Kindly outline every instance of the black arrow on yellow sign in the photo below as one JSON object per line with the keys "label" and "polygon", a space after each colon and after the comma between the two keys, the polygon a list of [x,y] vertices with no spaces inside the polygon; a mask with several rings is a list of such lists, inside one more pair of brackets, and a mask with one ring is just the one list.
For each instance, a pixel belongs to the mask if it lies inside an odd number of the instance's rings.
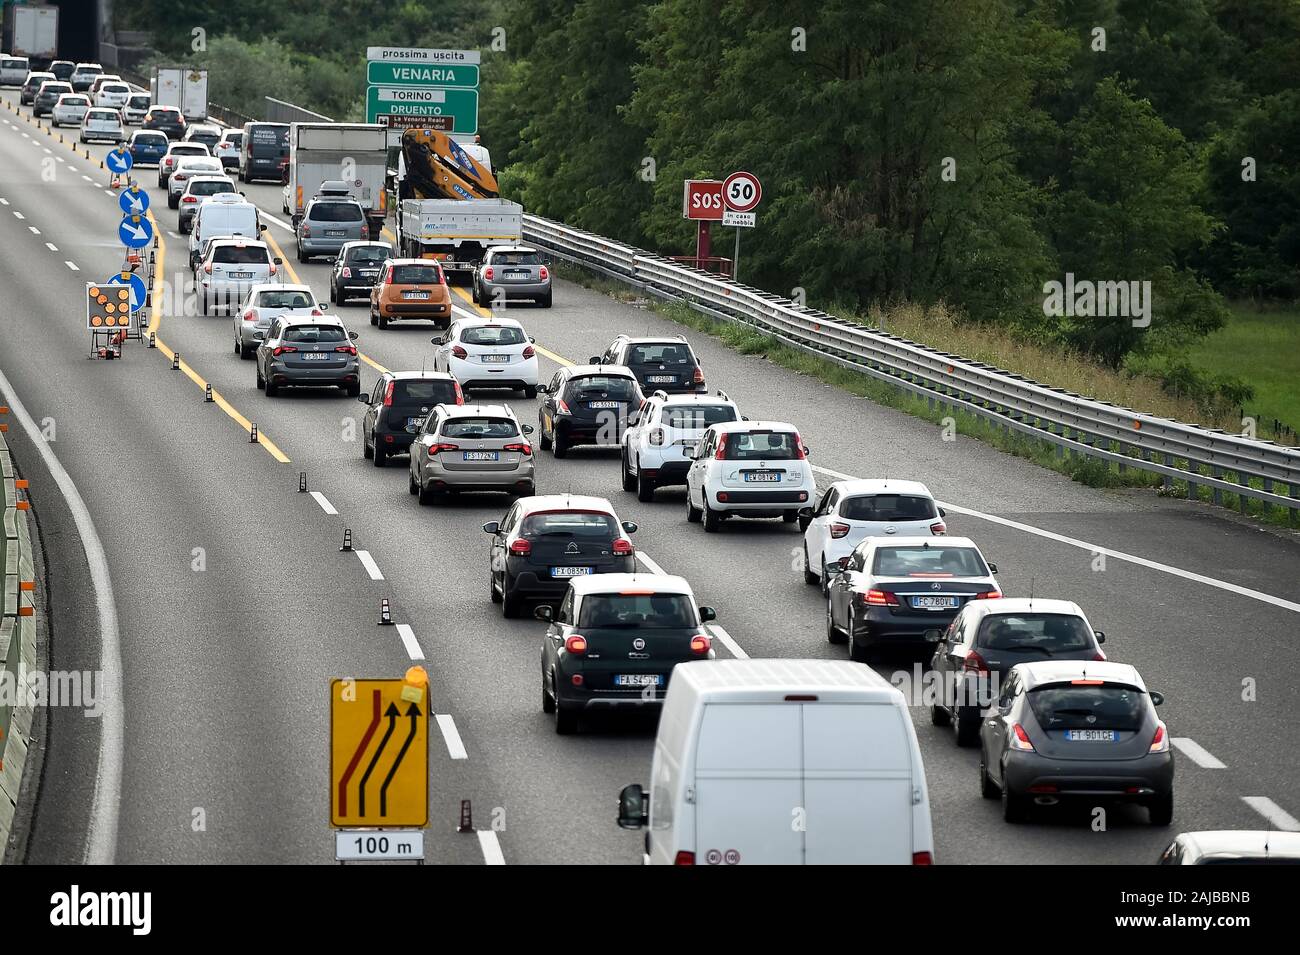
{"label": "black arrow on yellow sign", "polygon": [[[380,816],[387,816],[387,791],[417,732],[418,720],[422,714],[418,705],[412,702],[406,714],[410,719],[410,731],[380,789]],[[392,715],[391,719],[396,716],[396,709],[390,704]],[[393,723],[390,722],[389,733],[391,733]]]}
{"label": "black arrow on yellow sign", "polygon": [[[383,737],[360,781],[359,788],[358,815],[364,819],[366,812],[366,786],[371,775],[394,731],[396,722],[400,712],[394,704],[390,702],[388,707],[384,714],[388,719],[388,725]],[[381,815],[387,814],[381,807]]]}

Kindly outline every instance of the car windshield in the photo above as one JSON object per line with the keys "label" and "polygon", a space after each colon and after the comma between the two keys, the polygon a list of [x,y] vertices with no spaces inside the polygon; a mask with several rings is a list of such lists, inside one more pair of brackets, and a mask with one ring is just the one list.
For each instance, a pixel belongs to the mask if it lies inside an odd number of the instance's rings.
{"label": "car windshield", "polygon": [[307,217],[314,221],[337,222],[359,222],[363,220],[364,216],[360,205],[354,202],[340,201],[314,202],[309,209]]}
{"label": "car windshield", "polygon": [[756,431],[754,432],[737,432],[723,436],[723,460],[789,460],[798,459],[801,454],[797,437],[793,432]]}
{"label": "car windshield", "polygon": [[518,252],[496,252],[492,255],[491,264],[501,266],[529,266],[542,264],[540,255],[534,251]]}
{"label": "car windshield", "polygon": [[267,249],[257,246],[219,246],[214,249],[213,256],[213,262],[221,264],[251,264],[268,265],[270,260]]}
{"label": "car windshield", "polygon": [[521,536],[530,539],[551,536],[571,537],[592,540],[611,541],[620,535],[615,519],[605,512],[541,512],[527,515],[521,523]]}
{"label": "car windshield", "polygon": [[635,345],[630,349],[627,361],[628,365],[651,364],[693,364],[694,359],[688,346],[682,343],[654,343]]}
{"label": "car windshield", "polygon": [[877,576],[935,578],[987,576],[988,570],[976,549],[967,547],[943,547],[918,545],[881,547],[877,550],[872,571]]}
{"label": "car windshield", "polygon": [[119,93],[129,93],[129,87],[124,84],[112,83],[105,83],[101,88],[101,92]]}
{"label": "car windshield", "polygon": [[440,268],[436,265],[407,264],[393,266],[391,284],[428,285],[440,284]]}
{"label": "car windshield", "polygon": [[1000,615],[990,616],[983,621],[976,642],[977,646],[992,649],[1048,655],[1088,650],[1093,647],[1093,636],[1084,620],[1074,615],[1036,613],[1032,614]]}
{"label": "car windshield", "polygon": [[526,341],[526,337],[521,329],[513,326],[500,326],[489,325],[465,328],[460,335],[460,341],[464,343],[489,346],[522,344]]}
{"label": "car windshield", "polygon": [[451,419],[444,423],[440,433],[442,437],[469,439],[486,439],[516,437],[519,433],[518,427],[512,420],[505,418],[484,416],[482,417],[462,417]]}
{"label": "car windshield", "polygon": [[376,266],[392,256],[392,250],[385,246],[361,246],[349,250],[346,262],[353,265]]}
{"label": "car windshield", "polygon": [[572,400],[584,401],[597,400],[633,401],[637,399],[636,384],[632,379],[618,376],[592,375],[573,379],[568,386],[568,397]]}
{"label": "car windshield", "polygon": [[661,420],[664,426],[681,429],[702,429],[718,423],[738,420],[735,409],[729,406],[717,405],[690,405],[686,406],[668,406],[664,408]]}
{"label": "car windshield", "polygon": [[257,305],[261,308],[280,308],[284,309],[307,308],[313,307],[315,303],[309,292],[299,290],[269,290],[258,293]]}
{"label": "car windshield", "polygon": [[313,343],[328,343],[343,342],[349,340],[344,330],[341,326],[325,325],[295,325],[286,329],[282,337],[284,341],[308,344]]}
{"label": "car windshield", "polygon": [[208,196],[220,193],[234,193],[234,184],[228,180],[198,180],[192,182],[188,189],[188,194],[196,196]]}
{"label": "car windshield", "polygon": [[591,594],[583,598],[576,626],[591,628],[680,629],[697,627],[696,614],[690,597],[683,594]]}
{"label": "car windshield", "polygon": [[927,520],[938,516],[935,504],[931,499],[919,496],[886,494],[853,496],[846,498],[839,507],[839,515],[847,519],[878,522],[913,521]]}
{"label": "car windshield", "polygon": [[440,404],[456,404],[456,383],[449,379],[429,380],[413,379],[411,380],[396,380],[393,384],[393,400],[395,404],[429,406]]}
{"label": "car windshield", "polygon": [[1091,685],[1060,684],[1047,686],[1030,691],[1027,696],[1032,711],[1040,726],[1049,732],[1072,729],[1106,729],[1135,732],[1141,726],[1146,694],[1132,687],[1119,684]]}

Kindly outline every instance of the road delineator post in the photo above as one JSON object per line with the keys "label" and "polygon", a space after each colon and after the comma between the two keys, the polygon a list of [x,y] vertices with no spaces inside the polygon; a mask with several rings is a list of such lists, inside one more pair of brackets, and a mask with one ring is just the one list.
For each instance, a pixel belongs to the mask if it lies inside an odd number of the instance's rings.
{"label": "road delineator post", "polygon": [[389,598],[381,598],[381,610],[380,625],[393,625],[394,622],[392,616]]}
{"label": "road delineator post", "polygon": [[251,422],[250,427],[250,439],[249,443],[259,443],[257,424]]}
{"label": "road delineator post", "polygon": [[298,492],[303,493],[307,492],[307,480],[305,471],[300,471],[299,480]]}
{"label": "road delineator post", "polygon": [[352,545],[352,533],[350,528],[345,528],[344,533],[343,545],[340,548],[340,552],[351,552],[353,548]]}
{"label": "road delineator post", "polygon": [[467,799],[462,799],[460,807],[460,817],[457,831],[461,833],[466,833],[474,831],[472,819],[472,809],[471,800]]}
{"label": "road delineator post", "polygon": [[156,332],[151,331],[149,334],[148,348],[153,349],[157,348]]}
{"label": "road delineator post", "polygon": [[172,370],[180,370],[180,356],[178,351],[173,353],[171,366]]}
{"label": "road delineator post", "polygon": [[209,382],[205,386],[205,397],[204,399],[205,403],[212,403],[214,400],[212,386]]}

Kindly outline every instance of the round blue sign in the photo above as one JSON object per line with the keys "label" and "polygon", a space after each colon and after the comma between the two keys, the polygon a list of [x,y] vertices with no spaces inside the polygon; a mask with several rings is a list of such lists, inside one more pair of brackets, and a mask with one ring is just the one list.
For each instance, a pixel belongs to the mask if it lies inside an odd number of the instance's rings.
{"label": "round blue sign", "polygon": [[150,220],[140,215],[128,215],[123,217],[119,227],[119,237],[121,242],[129,248],[142,248],[150,243],[153,238],[153,227]]}

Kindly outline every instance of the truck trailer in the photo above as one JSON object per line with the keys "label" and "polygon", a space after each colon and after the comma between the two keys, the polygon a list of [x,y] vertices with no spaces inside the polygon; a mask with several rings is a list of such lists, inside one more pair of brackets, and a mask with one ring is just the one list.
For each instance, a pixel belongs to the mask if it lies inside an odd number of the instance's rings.
{"label": "truck trailer", "polygon": [[387,195],[384,188],[387,165],[386,127],[376,124],[346,123],[295,123],[290,124],[288,180],[285,186],[283,207],[297,225],[304,213],[308,202],[318,193],[324,182],[346,181],[350,195],[360,203],[366,215],[370,237],[378,240],[388,209]]}

